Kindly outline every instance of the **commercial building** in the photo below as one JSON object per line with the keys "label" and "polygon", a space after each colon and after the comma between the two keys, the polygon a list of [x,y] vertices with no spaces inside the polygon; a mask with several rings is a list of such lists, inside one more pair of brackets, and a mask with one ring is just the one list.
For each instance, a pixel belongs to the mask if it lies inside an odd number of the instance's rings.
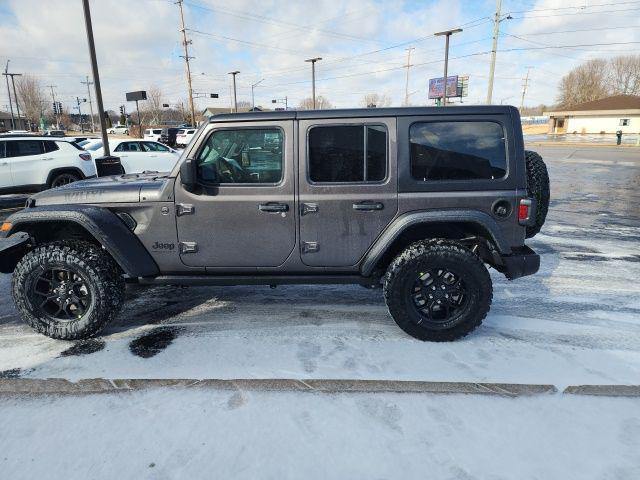
{"label": "commercial building", "polygon": [[620,130],[624,133],[640,133],[640,96],[626,95],[618,95],[583,103],[557,111],[543,112],[549,119],[549,134],[555,134],[605,134],[612,134]]}

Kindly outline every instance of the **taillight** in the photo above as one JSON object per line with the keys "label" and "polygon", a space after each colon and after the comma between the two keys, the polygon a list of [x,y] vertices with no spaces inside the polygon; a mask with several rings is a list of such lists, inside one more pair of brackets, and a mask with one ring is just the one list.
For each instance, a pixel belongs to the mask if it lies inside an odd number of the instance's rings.
{"label": "taillight", "polygon": [[530,218],[530,213],[532,203],[530,199],[521,199],[518,209],[518,218],[519,222],[527,222]]}
{"label": "taillight", "polygon": [[79,156],[82,160],[87,161],[91,160],[91,155],[88,153],[83,153],[79,154]]}

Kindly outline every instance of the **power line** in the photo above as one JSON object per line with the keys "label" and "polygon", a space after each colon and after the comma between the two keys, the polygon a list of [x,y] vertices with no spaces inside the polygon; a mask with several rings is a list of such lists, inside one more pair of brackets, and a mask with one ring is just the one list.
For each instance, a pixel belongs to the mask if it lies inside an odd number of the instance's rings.
{"label": "power line", "polygon": [[543,11],[557,11],[562,10],[581,9],[594,8],[606,6],[615,6],[633,4],[640,4],[640,1],[635,0],[633,1],[620,2],[585,5],[586,4],[560,7],[536,9],[516,11],[510,11],[510,13],[525,13]]}

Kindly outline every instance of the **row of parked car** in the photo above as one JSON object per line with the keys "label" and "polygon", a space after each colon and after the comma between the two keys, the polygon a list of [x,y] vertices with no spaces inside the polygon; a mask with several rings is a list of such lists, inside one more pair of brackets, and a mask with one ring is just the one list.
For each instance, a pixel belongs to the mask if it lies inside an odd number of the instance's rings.
{"label": "row of parked car", "polygon": [[196,129],[194,128],[153,128],[144,130],[144,140],[147,140],[160,142],[171,147],[184,147],[188,144],[195,133]]}
{"label": "row of parked car", "polygon": [[[29,134],[0,134],[0,194],[31,192],[57,187],[80,180],[97,176],[98,172],[95,159],[104,155],[104,146],[101,139],[78,137],[37,136]],[[108,141],[112,155],[119,157],[124,173],[139,173],[151,171],[164,172],[170,171],[178,160],[180,153],[174,149],[158,141],[146,139],[115,139]]]}

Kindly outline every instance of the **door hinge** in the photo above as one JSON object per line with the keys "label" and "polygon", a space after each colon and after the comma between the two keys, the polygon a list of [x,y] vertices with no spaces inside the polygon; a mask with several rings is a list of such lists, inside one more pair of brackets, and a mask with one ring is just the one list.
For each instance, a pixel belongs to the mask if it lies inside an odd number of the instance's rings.
{"label": "door hinge", "polygon": [[178,216],[189,215],[194,214],[195,210],[195,209],[194,205],[190,204],[186,204],[180,203],[176,205],[176,215]]}
{"label": "door hinge", "polygon": [[196,242],[181,242],[179,243],[180,253],[183,254],[192,253],[196,253],[198,250],[198,246]]}
{"label": "door hinge", "polygon": [[302,252],[305,253],[314,253],[319,251],[319,243],[317,242],[303,242],[302,247]]}
{"label": "door hinge", "polygon": [[312,213],[317,213],[319,209],[319,208],[317,203],[302,203],[301,208],[301,216]]}

